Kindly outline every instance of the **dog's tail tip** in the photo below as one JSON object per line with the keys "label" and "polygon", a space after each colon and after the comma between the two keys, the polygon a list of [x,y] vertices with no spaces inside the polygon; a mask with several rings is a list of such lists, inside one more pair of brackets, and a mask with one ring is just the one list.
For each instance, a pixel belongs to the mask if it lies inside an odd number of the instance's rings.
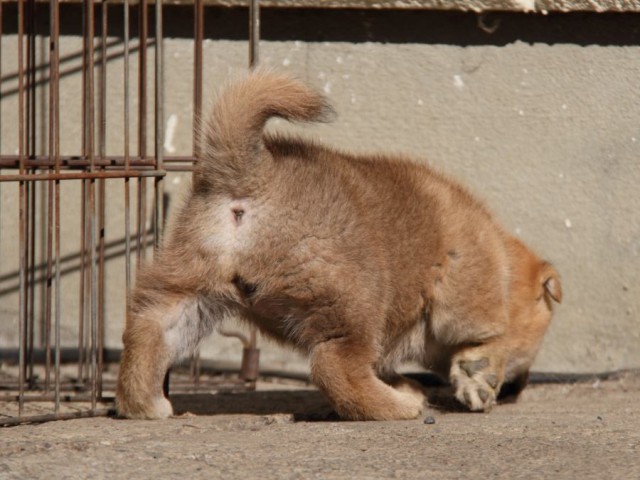
{"label": "dog's tail tip", "polygon": [[265,119],[275,116],[281,117],[290,121],[313,122],[330,122],[335,119],[336,113],[327,97],[320,92],[310,87],[304,82],[294,76],[277,72],[267,69],[256,69],[245,80],[236,86],[239,92],[252,98],[252,105],[255,115],[261,115]]}
{"label": "dog's tail tip", "polygon": [[249,74],[245,79],[235,83],[223,90],[208,120],[203,126],[200,151],[202,152],[196,171],[199,183],[216,184],[223,189],[237,186],[243,177],[248,175],[257,162],[265,157],[262,136],[266,122],[273,117],[279,117],[294,122],[332,122],[336,117],[336,113],[326,96],[297,79],[291,76],[266,70],[258,69]]}
{"label": "dog's tail tip", "polygon": [[316,116],[316,121],[322,123],[330,123],[334,122],[337,118],[338,114],[330,102],[327,99],[322,105],[319,113],[317,117]]}

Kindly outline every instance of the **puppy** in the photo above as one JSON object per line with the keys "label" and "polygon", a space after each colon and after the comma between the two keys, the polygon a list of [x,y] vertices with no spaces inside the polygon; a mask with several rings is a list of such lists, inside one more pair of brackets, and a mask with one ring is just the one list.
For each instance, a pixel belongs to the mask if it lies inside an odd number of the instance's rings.
{"label": "puppy", "polygon": [[417,361],[451,381],[457,399],[473,411],[489,411],[505,381],[522,388],[552,314],[552,304],[562,298],[558,274],[550,264],[542,261],[498,224],[486,207],[459,184],[427,166],[398,156],[349,154],[293,137],[264,135],[263,128],[271,116],[304,122],[328,120],[334,113],[324,97],[294,79],[260,71],[224,91],[203,131],[202,155],[197,164],[192,189],[154,261],[140,270],[127,318],[116,398],[118,414],[133,418],[163,418],[172,415],[171,403],[162,394],[163,376],[172,363],[190,354],[224,317],[239,317],[257,326],[262,333],[310,354],[311,378],[343,418],[355,420],[415,419],[423,408],[424,396],[414,384],[394,372],[402,361]]}

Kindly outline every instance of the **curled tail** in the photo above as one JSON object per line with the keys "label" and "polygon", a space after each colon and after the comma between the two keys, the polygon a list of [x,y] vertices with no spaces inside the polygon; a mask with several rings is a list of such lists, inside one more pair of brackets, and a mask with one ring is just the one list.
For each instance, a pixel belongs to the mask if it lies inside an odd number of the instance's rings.
{"label": "curled tail", "polygon": [[202,134],[201,154],[195,172],[195,187],[212,188],[220,192],[227,192],[232,195],[241,196],[250,180],[252,169],[260,162],[271,155],[263,148],[263,130],[267,121],[272,117],[279,117],[292,121],[329,121],[334,112],[324,96],[312,90],[299,81],[288,76],[264,72],[254,72],[244,80],[229,87],[221,95],[204,127]]}

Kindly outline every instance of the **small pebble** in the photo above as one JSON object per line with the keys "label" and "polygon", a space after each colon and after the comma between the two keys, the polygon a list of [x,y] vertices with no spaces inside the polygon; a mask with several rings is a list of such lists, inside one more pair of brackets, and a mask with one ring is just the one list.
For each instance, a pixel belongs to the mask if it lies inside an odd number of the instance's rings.
{"label": "small pebble", "polygon": [[427,416],[424,420],[423,424],[427,424],[429,425],[434,424],[436,423],[435,418],[431,416]]}

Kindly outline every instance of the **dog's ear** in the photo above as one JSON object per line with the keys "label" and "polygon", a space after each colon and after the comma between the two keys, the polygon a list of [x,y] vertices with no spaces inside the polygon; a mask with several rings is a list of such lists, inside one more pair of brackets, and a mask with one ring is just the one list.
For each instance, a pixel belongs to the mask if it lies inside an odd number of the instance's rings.
{"label": "dog's ear", "polygon": [[561,303],[562,299],[562,289],[558,272],[556,270],[550,263],[544,262],[542,266],[541,273],[542,284],[545,290],[545,294],[549,295],[552,299],[558,303]]}

